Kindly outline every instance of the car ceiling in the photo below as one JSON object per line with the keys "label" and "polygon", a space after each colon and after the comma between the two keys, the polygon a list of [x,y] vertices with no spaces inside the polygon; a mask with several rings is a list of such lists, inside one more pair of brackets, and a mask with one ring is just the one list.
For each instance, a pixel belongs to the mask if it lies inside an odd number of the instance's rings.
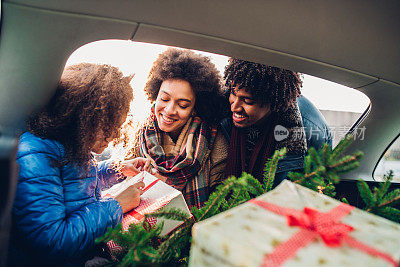
{"label": "car ceiling", "polygon": [[[274,1],[204,0],[200,1],[178,0],[165,1],[161,0],[128,1],[118,0],[71,0],[65,1],[43,0],[3,0],[3,17],[0,41],[0,127],[11,131],[23,128],[23,122],[27,114],[45,102],[55,86],[70,54],[84,44],[101,39],[124,39],[177,46],[212,52],[295,70],[355,88],[363,92],[372,99],[371,113],[362,124],[368,128],[365,140],[355,142],[353,146],[364,151],[366,156],[358,172],[371,178],[373,169],[382,152],[375,148],[385,148],[399,132],[400,116],[389,110],[388,101],[400,98],[400,33],[400,2],[396,0],[390,1]],[[378,119],[380,130],[374,126]]]}

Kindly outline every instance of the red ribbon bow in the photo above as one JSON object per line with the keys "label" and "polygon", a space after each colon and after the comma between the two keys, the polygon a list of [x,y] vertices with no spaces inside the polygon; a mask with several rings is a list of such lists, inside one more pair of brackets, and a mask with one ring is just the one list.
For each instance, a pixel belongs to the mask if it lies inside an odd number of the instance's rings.
{"label": "red ribbon bow", "polygon": [[348,225],[339,222],[331,215],[320,212],[317,210],[305,207],[303,212],[295,215],[292,214],[287,216],[288,224],[290,226],[298,226],[304,229],[312,231],[318,234],[322,239],[327,246],[332,247],[336,247],[341,246],[342,241],[344,237],[348,235],[354,228]]}
{"label": "red ribbon bow", "polygon": [[332,247],[337,247],[345,243],[351,247],[355,248],[374,256],[379,257],[389,262],[394,266],[397,266],[397,262],[388,254],[379,251],[353,238],[349,234],[354,228],[350,226],[339,222],[355,208],[345,204],[341,204],[326,213],[307,207],[302,211],[290,208],[282,207],[266,202],[255,199],[248,201],[270,211],[287,217],[288,226],[298,226],[302,229],[286,241],[277,246],[273,252],[265,257],[262,266],[279,266],[295,255],[298,249],[306,246],[320,237],[327,246]]}

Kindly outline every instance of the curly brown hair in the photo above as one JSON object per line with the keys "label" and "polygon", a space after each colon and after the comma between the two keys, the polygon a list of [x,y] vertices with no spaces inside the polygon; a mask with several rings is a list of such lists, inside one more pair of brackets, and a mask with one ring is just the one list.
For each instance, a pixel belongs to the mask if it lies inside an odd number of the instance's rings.
{"label": "curly brown hair", "polygon": [[133,98],[133,91],[130,85],[131,77],[123,77],[122,73],[115,67],[108,65],[102,65],[86,63],[68,66],[64,71],[57,87],[56,92],[44,108],[30,117],[27,122],[27,126],[28,130],[39,137],[51,139],[59,141],[65,148],[65,154],[64,159],[59,164],[76,163],[83,167],[87,170],[90,163],[91,155],[91,150],[102,130],[105,141],[112,136],[119,136],[120,124],[124,116],[128,113],[131,102]]}
{"label": "curly brown hair", "polygon": [[224,100],[221,79],[221,75],[209,58],[195,53],[190,50],[184,49],[169,48],[159,56],[153,64],[147,82],[145,86],[145,90],[150,101],[154,102],[156,99],[163,81],[170,79],[181,79],[189,82],[196,96],[195,105],[196,115],[210,123],[217,123],[226,115],[227,105],[226,98]]}
{"label": "curly brown hair", "polygon": [[280,112],[285,111],[296,103],[296,99],[301,93],[300,89],[302,85],[299,73],[275,67],[234,58],[230,58],[228,64],[225,68],[224,76],[226,88],[226,95],[229,95],[230,91],[233,87],[245,88],[259,104],[263,105],[270,104],[272,112]]}

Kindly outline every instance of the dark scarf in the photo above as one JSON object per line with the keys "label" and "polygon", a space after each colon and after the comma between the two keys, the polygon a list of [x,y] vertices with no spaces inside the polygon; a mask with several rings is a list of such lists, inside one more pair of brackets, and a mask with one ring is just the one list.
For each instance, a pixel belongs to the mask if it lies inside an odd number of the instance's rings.
{"label": "dark scarf", "polygon": [[[273,128],[275,119],[273,115],[270,115],[262,125],[256,126],[250,126],[258,129],[244,129],[232,126],[232,128],[229,151],[225,173],[225,177],[228,177],[232,175],[239,177],[244,172],[251,174],[262,183],[263,177],[264,167],[267,159],[271,156],[274,151],[274,143]],[[259,138],[255,140],[255,145],[249,144],[249,139],[254,139],[250,136],[255,130],[260,132]]]}

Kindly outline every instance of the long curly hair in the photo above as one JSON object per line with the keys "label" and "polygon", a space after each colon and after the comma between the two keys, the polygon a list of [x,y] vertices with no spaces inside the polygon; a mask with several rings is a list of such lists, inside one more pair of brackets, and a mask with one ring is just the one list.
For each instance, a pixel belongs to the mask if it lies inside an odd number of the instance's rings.
{"label": "long curly hair", "polygon": [[229,110],[226,99],[224,99],[221,78],[222,78],[219,72],[211,61],[209,57],[203,56],[186,49],[169,48],[159,56],[153,64],[147,82],[145,86],[145,90],[149,100],[154,102],[156,99],[163,81],[170,79],[181,79],[189,82],[196,96],[195,105],[195,113],[201,118],[210,123],[218,123],[225,115],[227,109]]}
{"label": "long curly hair", "polygon": [[27,122],[27,129],[34,134],[42,138],[52,139],[60,142],[65,148],[65,155],[63,161],[56,164],[64,165],[68,163],[76,163],[87,170],[90,164],[91,158],[91,151],[98,137],[98,134],[102,132],[105,140],[113,136],[119,136],[120,124],[124,116],[128,113],[131,102],[133,98],[133,91],[129,83],[132,77],[123,77],[122,73],[115,67],[108,65],[102,65],[86,63],[68,66],[64,71],[55,93],[48,103],[44,108],[30,117]]}
{"label": "long curly hair", "polygon": [[301,94],[300,88],[303,85],[299,74],[292,71],[243,60],[234,58],[230,58],[228,64],[225,68],[224,76],[226,88],[225,95],[229,95],[232,88],[238,86],[238,88],[245,88],[259,104],[263,105],[270,104],[271,111],[276,112],[286,111],[289,107],[295,105],[297,97]]}

